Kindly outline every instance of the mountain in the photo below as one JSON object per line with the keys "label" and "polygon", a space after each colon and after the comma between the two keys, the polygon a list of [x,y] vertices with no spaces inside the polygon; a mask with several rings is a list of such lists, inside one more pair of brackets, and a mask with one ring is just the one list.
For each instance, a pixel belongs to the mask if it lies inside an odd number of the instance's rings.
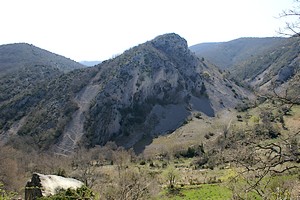
{"label": "mountain", "polygon": [[0,75],[17,70],[23,67],[36,66],[34,65],[45,66],[50,66],[64,72],[67,72],[76,69],[86,67],[72,60],[59,55],[55,54],[43,49],[34,46],[29,44],[23,43],[18,43],[14,44],[0,45]]}
{"label": "mountain", "polygon": [[218,66],[221,69],[226,69],[230,74],[229,78],[233,79],[238,82],[251,87],[256,91],[265,92],[273,91],[275,89],[281,92],[289,91],[294,96],[300,95],[300,91],[298,90],[299,80],[299,51],[300,53],[299,37],[293,37],[289,38],[242,38],[223,43],[208,43],[198,44],[189,48],[197,54],[200,58],[204,58]]}
{"label": "mountain", "polygon": [[[8,135],[15,135],[21,128],[30,114],[38,106],[41,101],[46,102],[55,96],[53,93],[57,93],[56,91],[61,86],[52,83],[60,83],[67,82],[67,80],[55,81],[58,79],[62,79],[66,73],[73,74],[69,72],[79,68],[83,68],[84,66],[64,57],[25,43],[20,44],[10,44],[0,46],[0,126],[0,138],[2,142],[8,138]],[[67,86],[62,85],[65,89]],[[63,98],[61,98],[61,102],[63,102]],[[54,92],[48,92],[52,90]]]}
{"label": "mountain", "polygon": [[[140,151],[156,136],[169,133],[182,125],[193,115],[206,115],[213,118],[220,110],[233,108],[238,104],[251,97],[251,93],[241,88],[231,81],[216,67],[198,58],[189,49],[185,40],[175,33],[159,36],[150,41],[132,48],[115,58],[105,61],[94,67],[76,70],[66,73],[62,73],[56,68],[58,74],[28,91],[13,95],[0,105],[1,124],[2,136],[15,146],[25,148],[33,148],[53,151],[59,154],[70,154],[80,143],[90,147],[97,145],[103,145],[109,141],[114,141],[119,145]],[[35,73],[40,75],[44,73]]]}
{"label": "mountain", "polygon": [[101,61],[81,61],[80,64],[91,67],[92,66],[94,66],[101,63]]}
{"label": "mountain", "polygon": [[271,48],[267,50],[262,54],[255,56],[250,59],[244,61],[237,64],[232,68],[230,70],[231,76],[237,80],[248,84],[257,90],[267,91],[271,89],[276,88],[288,89],[293,91],[294,95],[300,95],[300,89],[295,85],[299,85],[299,81],[300,59],[300,37],[293,37],[284,40],[280,45],[275,48]]}
{"label": "mountain", "polygon": [[[36,79],[39,80],[39,75],[42,80],[38,82],[36,80],[32,80],[35,84],[31,84],[28,78],[21,79],[20,87],[16,87],[8,98],[0,102],[0,141],[11,139],[11,141],[16,140],[15,144],[26,149],[29,147],[37,149],[49,149],[63,132],[65,127],[72,117],[72,114],[80,108],[76,102],[76,95],[88,84],[90,80],[95,74],[96,69],[90,68],[74,70],[65,74],[56,71],[57,75],[51,74],[53,76],[43,77],[44,73],[39,66],[39,70],[34,72]],[[6,81],[3,87],[8,87]],[[5,95],[5,89],[1,95]],[[15,84],[13,79],[12,84]],[[34,77],[32,75],[28,77]]]}
{"label": "mountain", "polygon": [[224,77],[222,73],[215,67],[206,62],[203,62],[190,51],[185,40],[176,34],[165,34],[138,46],[134,47],[115,58],[100,64],[99,68],[103,70],[100,76],[101,84],[103,84],[101,91],[97,95],[90,107],[85,124],[85,129],[87,132],[84,136],[84,142],[89,146],[93,146],[98,144],[103,145],[108,141],[112,140],[128,148],[133,147],[137,149],[146,144],[151,142],[152,138],[162,134],[166,134],[179,127],[192,115],[196,113],[202,113],[213,118],[217,112],[226,108],[233,108],[245,98],[251,95],[246,91],[240,88],[232,82]]}
{"label": "mountain", "polygon": [[269,38],[241,38],[233,40],[228,42],[210,43],[202,43],[194,45],[190,47],[191,51],[195,52],[195,54],[201,58],[208,59],[212,63],[219,67],[219,68],[224,69],[230,68],[235,65],[263,53],[269,49],[273,49],[280,45],[284,42],[286,38],[271,37]]}

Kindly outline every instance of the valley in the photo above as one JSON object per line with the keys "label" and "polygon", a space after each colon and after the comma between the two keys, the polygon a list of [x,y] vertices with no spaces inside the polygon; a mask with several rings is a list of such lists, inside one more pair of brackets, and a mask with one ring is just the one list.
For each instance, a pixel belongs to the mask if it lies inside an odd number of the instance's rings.
{"label": "valley", "polygon": [[[27,44],[15,44],[0,46],[0,170],[0,191],[12,191],[22,194],[26,182],[33,172],[71,177],[81,181],[95,193],[87,199],[268,199],[296,199],[300,194],[299,164],[300,102],[299,78],[300,60],[299,38],[242,38],[224,43],[200,44],[189,48],[186,40],[173,32],[160,36],[127,50],[122,54],[91,67],[87,67],[63,57]],[[48,199],[59,199],[66,194],[62,192]],[[18,180],[12,178],[18,173]],[[7,196],[14,195],[2,192]],[[14,54],[8,52],[20,52]]]}

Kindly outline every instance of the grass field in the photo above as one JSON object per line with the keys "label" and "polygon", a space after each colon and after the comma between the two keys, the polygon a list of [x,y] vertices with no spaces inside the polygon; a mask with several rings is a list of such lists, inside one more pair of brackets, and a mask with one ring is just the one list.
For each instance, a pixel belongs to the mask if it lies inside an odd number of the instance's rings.
{"label": "grass field", "polygon": [[[198,170],[197,169],[191,170],[189,163],[192,163],[192,159],[189,160],[185,160],[179,164],[173,163],[175,167],[179,169],[181,175],[181,179],[178,184],[177,189],[171,192],[167,189],[164,189],[158,199],[171,200],[177,200],[220,199],[232,199],[234,192],[229,189],[229,180],[237,175],[236,169],[232,166],[225,165],[221,168]],[[154,146],[176,144],[179,140],[182,149],[185,145],[197,144],[202,141],[207,148],[209,148],[209,142],[214,140],[218,133],[222,131],[222,127],[226,126],[230,128],[233,132],[237,130],[253,131],[256,125],[261,124],[260,113],[263,109],[271,110],[273,112],[277,112],[276,108],[274,108],[272,104],[267,103],[260,107],[252,109],[247,112],[239,113],[229,112],[225,114],[230,114],[227,119],[230,119],[230,122],[216,119],[211,120],[211,119],[204,117],[201,119],[193,119],[186,125],[177,130],[172,134],[155,139],[153,144],[148,147],[148,149]],[[261,185],[268,185],[265,192],[269,194],[269,199],[276,199],[278,195],[285,198],[290,195],[295,196],[298,195],[292,193],[299,191],[299,177],[294,174],[284,174],[273,177],[265,177],[261,183]],[[295,105],[292,109],[290,113],[284,117],[284,122],[287,129],[281,128],[281,124],[278,122],[274,122],[275,125],[280,128],[282,138],[286,138],[289,134],[297,133],[300,129],[300,106]],[[246,182],[241,177],[235,187],[235,192],[240,194],[247,199],[263,199],[253,191],[243,194],[241,190],[247,188]],[[281,141],[280,138],[270,138],[260,142],[262,144],[277,143]],[[207,132],[213,132],[216,134],[208,140],[203,137]],[[209,184],[211,179],[214,179],[218,181],[213,184]],[[236,116],[241,115],[242,121],[237,121]],[[180,187],[181,183],[185,186]],[[191,185],[189,180],[192,180]]]}
{"label": "grass field", "polygon": [[172,193],[165,190],[162,195],[159,199],[168,200],[197,200],[201,199],[214,200],[222,200],[231,199],[232,195],[232,193],[229,189],[224,186],[217,184],[205,184],[198,186],[194,186],[184,187],[179,189]]}

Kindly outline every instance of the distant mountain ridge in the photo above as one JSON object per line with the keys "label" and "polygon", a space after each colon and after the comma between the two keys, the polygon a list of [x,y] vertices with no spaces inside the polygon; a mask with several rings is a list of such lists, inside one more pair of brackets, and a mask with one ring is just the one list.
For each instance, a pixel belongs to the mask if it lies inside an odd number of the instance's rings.
{"label": "distant mountain ridge", "polygon": [[209,61],[217,66],[222,69],[227,69],[232,67],[239,63],[251,58],[251,57],[256,56],[261,54],[269,49],[273,49],[282,44],[287,38],[273,37],[269,38],[241,38],[226,42],[204,43],[197,44],[190,47],[191,51],[195,52],[196,56],[202,57],[209,60]]}
{"label": "distant mountain ridge", "polygon": [[284,93],[288,91],[290,95],[295,96],[300,95],[299,85],[300,57],[300,41],[299,37],[293,37],[289,38],[242,38],[222,43],[206,43],[200,44],[190,47],[200,58],[203,58],[214,64],[221,69],[226,69],[230,73],[230,77],[238,82],[251,87],[256,91],[261,93],[271,92],[275,89]]}
{"label": "distant mountain ridge", "polygon": [[85,66],[70,59],[48,51],[27,43],[16,43],[14,44],[8,44],[0,46],[0,75],[9,72],[20,69],[22,67],[34,66],[35,65],[50,66],[56,68],[61,71],[66,72],[76,69],[84,68]]}
{"label": "distant mountain ridge", "polygon": [[80,61],[80,64],[90,67],[94,66],[101,63],[101,61]]}
{"label": "distant mountain ridge", "polygon": [[282,87],[286,89],[286,86],[295,95],[300,95],[300,89],[295,85],[299,85],[299,79],[293,79],[298,76],[300,72],[300,37],[292,37],[284,40],[281,45],[274,48],[269,49],[263,53],[253,57],[247,60],[236,65],[230,69],[231,75],[233,77],[237,80],[249,84],[256,89],[260,90],[261,89],[265,91],[272,90],[274,87],[278,89]]}

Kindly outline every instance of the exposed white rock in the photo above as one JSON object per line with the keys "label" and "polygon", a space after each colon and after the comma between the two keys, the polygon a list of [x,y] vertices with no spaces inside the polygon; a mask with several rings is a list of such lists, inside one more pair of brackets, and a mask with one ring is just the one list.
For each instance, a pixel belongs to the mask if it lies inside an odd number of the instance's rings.
{"label": "exposed white rock", "polygon": [[70,188],[72,189],[76,189],[81,187],[85,184],[84,183],[78,180],[71,178],[67,178],[55,175],[47,175],[36,173],[34,173],[30,181],[26,183],[25,194],[25,199],[27,200],[36,199],[37,197],[55,195],[58,191],[62,189],[66,190]]}
{"label": "exposed white rock", "polygon": [[65,190],[69,188],[76,189],[81,187],[84,185],[81,181],[71,178],[67,178],[55,175],[49,175],[37,174],[39,177],[41,181],[42,187],[42,192],[43,196],[47,196],[57,194],[55,193],[61,189],[63,189]]}

